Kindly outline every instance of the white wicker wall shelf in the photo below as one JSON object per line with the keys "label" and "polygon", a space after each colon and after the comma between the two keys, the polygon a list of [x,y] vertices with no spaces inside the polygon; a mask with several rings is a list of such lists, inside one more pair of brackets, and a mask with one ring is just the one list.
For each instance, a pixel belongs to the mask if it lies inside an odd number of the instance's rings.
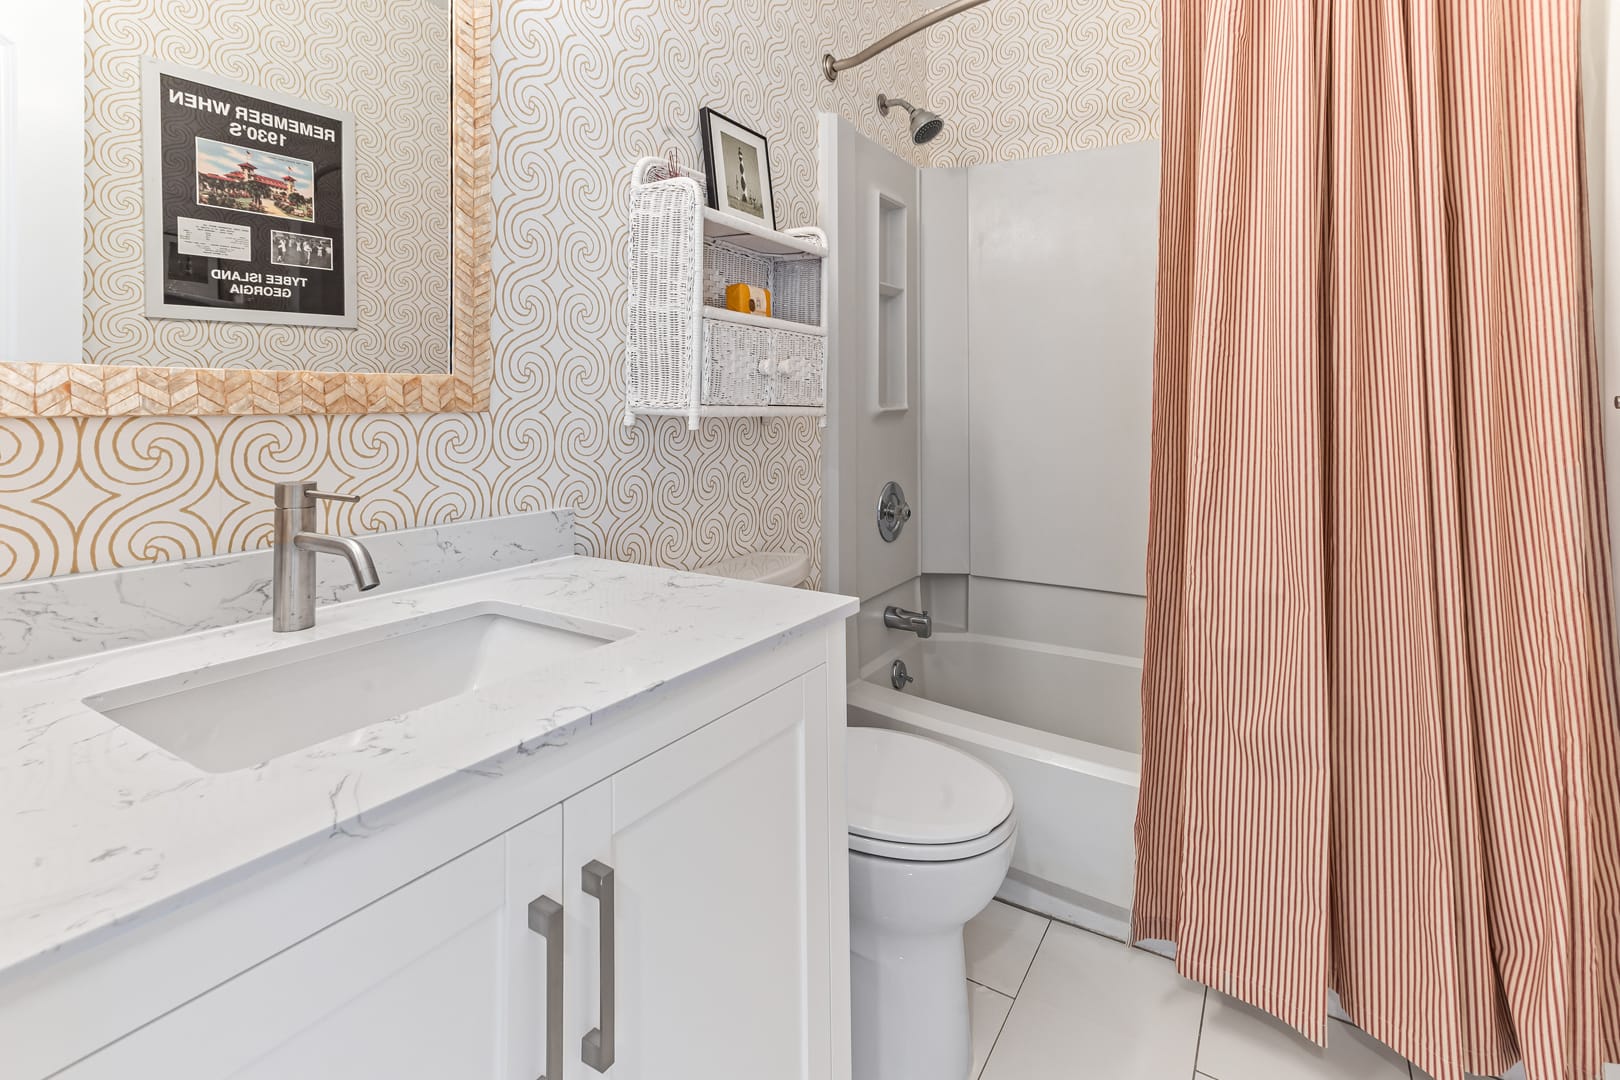
{"label": "white wicker wall shelf", "polygon": [[790,255],[797,254],[824,257],[829,253],[819,229],[778,232],[744,218],[703,206],[704,238],[722,240],[749,251],[765,255]]}
{"label": "white wicker wall shelf", "polygon": [[[674,173],[663,159],[644,158],[636,166],[632,196],[625,424],[633,424],[637,416],[681,416],[693,430],[703,418],[810,415],[824,417],[827,356],[825,238],[820,229],[771,230],[756,222],[706,207],[702,174]],[[724,287],[741,282],[772,290],[772,318],[725,309]]]}
{"label": "white wicker wall shelf", "polygon": [[784,318],[768,317],[705,305],[708,309],[703,312],[703,319],[718,322],[727,322],[745,326],[753,326],[765,329],[781,329],[816,336],[825,336],[826,331],[822,326],[800,322]]}

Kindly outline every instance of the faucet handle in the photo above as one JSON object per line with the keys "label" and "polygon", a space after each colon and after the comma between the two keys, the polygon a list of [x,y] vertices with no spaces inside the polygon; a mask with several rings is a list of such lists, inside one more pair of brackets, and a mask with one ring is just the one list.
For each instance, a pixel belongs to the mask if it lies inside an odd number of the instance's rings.
{"label": "faucet handle", "polygon": [[327,492],[317,490],[316,481],[307,481],[276,482],[274,490],[274,504],[277,509],[313,509],[315,499],[346,503],[359,502],[360,496]]}

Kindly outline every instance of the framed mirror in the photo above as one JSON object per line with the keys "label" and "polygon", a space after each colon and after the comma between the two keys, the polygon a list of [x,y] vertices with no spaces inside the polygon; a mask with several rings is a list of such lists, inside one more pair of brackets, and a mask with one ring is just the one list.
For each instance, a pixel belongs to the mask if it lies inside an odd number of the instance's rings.
{"label": "framed mirror", "polygon": [[177,5],[161,0],[71,0],[8,7],[0,16],[0,417],[484,411],[489,407],[491,0],[251,0],[241,5]]}

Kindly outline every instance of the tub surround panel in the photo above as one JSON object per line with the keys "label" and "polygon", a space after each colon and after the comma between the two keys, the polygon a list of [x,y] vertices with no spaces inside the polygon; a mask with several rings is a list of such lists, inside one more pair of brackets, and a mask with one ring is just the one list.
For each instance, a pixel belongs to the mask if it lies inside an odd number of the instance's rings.
{"label": "tub surround panel", "polygon": [[931,614],[935,631],[967,631],[969,627],[969,578],[964,574],[925,574],[920,578],[923,605]]}
{"label": "tub surround panel", "polygon": [[921,571],[926,574],[965,574],[970,572],[970,502],[972,463],[970,433],[969,341],[971,301],[968,270],[970,258],[967,215],[970,170],[928,168],[920,172],[922,229],[920,243],[922,263],[919,373],[921,461],[920,492],[914,525],[919,528]]}
{"label": "tub surround panel", "polygon": [[[1146,536],[1158,145],[1150,141],[1025,160],[923,171],[924,220],[922,495],[918,505],[923,571],[1096,591],[1096,612],[1080,616],[1110,640],[1079,642],[1017,627],[989,632],[1140,654],[1140,615],[1115,635],[1099,625],[1121,607],[1106,594],[1142,595]],[[1023,299],[1042,292],[1055,280],[1078,282],[1074,305],[1032,312]],[[1046,496],[1057,489],[1078,497],[1054,501]],[[1047,510],[1032,522],[1029,506]]]}
{"label": "tub surround panel", "polygon": [[1016,638],[1139,658],[1142,656],[1145,630],[1145,597],[1065,587],[1040,583],[973,577],[968,579],[969,626],[974,632],[999,637]]}
{"label": "tub surround panel", "polygon": [[[267,549],[237,554],[0,585],[0,673],[185,634],[268,618],[271,613],[272,553]],[[575,547],[573,510],[560,509],[372,534],[362,537],[378,568],[381,582],[372,596],[572,555]],[[319,558],[317,596],[323,606],[359,596],[349,567],[336,560]],[[345,533],[353,518],[350,508],[331,504],[322,531]]]}
{"label": "tub surround panel", "polygon": [[[271,857],[365,839],[383,807],[450,783],[499,781],[529,757],[671,680],[694,677],[743,652],[810,632],[856,610],[848,598],[572,556],[511,570],[328,608],[314,630],[275,636],[260,622],[0,676],[0,763],[0,971],[141,916],[171,908],[206,884],[229,879]],[[84,698],[112,689],[393,623],[401,619],[492,601],[536,609],[566,628],[630,635],[461,698],[422,708],[249,769],[210,774],[192,766],[87,707]]]}
{"label": "tub surround panel", "polygon": [[885,607],[892,605],[919,611],[925,606],[921,578],[911,578],[903,583],[862,602],[850,639],[849,671],[853,673],[861,670],[879,657],[903,648],[919,640],[910,632],[888,628],[882,621]]}
{"label": "tub surround panel", "polygon": [[[970,325],[971,567],[975,575],[1144,595],[1145,583],[1159,146],[1153,141],[1026,161],[971,168],[968,201]],[[1067,300],[1058,306],[1026,303],[1063,281]]]}
{"label": "tub surround panel", "polygon": [[[926,509],[920,505],[919,393],[920,321],[919,171],[914,162],[885,149],[842,118],[823,117],[822,148],[825,192],[822,224],[833,250],[845,252],[829,282],[833,313],[828,342],[836,360],[828,374],[827,468],[834,478],[824,503],[825,528],[838,538],[830,587],[869,599],[917,576]],[[879,493],[889,481],[901,485],[917,515],[894,540],[885,542],[874,527],[872,513]]]}
{"label": "tub surround panel", "polygon": [[923,575],[862,603],[851,638],[849,662],[851,673],[918,642],[914,635],[884,626],[882,612],[888,604],[931,612],[936,635],[956,631],[1092,651],[1139,660],[1143,652],[1145,601],[1141,596],[1062,587],[1040,583],[954,575]]}

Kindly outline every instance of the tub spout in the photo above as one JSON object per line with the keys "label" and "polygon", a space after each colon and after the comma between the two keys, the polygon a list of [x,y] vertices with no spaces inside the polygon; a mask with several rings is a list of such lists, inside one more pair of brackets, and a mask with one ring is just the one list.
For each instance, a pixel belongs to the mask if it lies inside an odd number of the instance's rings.
{"label": "tub spout", "polygon": [[932,623],[930,614],[926,611],[918,612],[891,605],[885,608],[883,619],[885,627],[913,632],[920,638],[929,638],[932,634]]}

